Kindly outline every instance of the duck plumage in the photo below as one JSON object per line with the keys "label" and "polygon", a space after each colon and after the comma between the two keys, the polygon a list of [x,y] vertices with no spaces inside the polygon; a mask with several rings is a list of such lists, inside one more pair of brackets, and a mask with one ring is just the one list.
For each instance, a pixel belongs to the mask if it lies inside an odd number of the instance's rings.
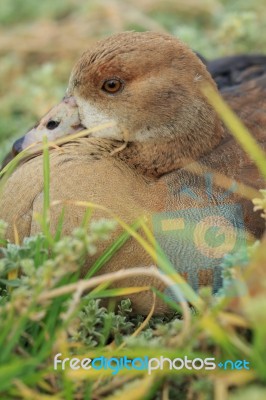
{"label": "duck plumage", "polygon": [[[241,222],[237,229],[255,237],[260,237],[265,227],[258,213],[253,213],[251,199],[256,190],[263,187],[264,181],[252,162],[225,128],[201,91],[201,85],[207,82],[215,88],[215,84],[205,66],[193,52],[177,39],[167,35],[148,32],[144,33],[129,32],[115,35],[100,42],[93,48],[84,53],[72,72],[64,103],[70,98],[76,126],[88,128],[112,120],[116,123],[113,127],[97,132],[87,138],[79,138],[62,146],[62,150],[54,149],[50,150],[51,176],[51,200],[68,201],[63,233],[68,234],[82,221],[84,210],[75,204],[77,200],[94,202],[110,209],[129,224],[140,215],[147,215],[155,236],[178,271],[185,276],[195,289],[202,285],[211,284],[216,290],[221,284],[221,272],[217,257],[212,253],[212,249],[205,248],[201,240],[205,227],[200,223],[208,220],[225,233],[236,220]],[[0,218],[9,222],[8,239],[13,240],[13,224],[15,221],[20,238],[38,233],[40,229],[33,217],[34,213],[42,211],[43,193],[42,156],[38,155],[19,166],[6,183],[0,202]],[[224,91],[224,97],[250,130],[262,148],[266,148],[266,75],[253,79],[248,79]],[[139,266],[150,266],[153,262],[149,256],[132,237],[119,252],[103,268],[100,273]],[[187,221],[198,221],[198,225],[202,230],[197,238],[196,249],[191,250],[190,242],[196,238],[179,239],[170,222],[183,220]],[[146,313],[151,309],[152,297],[148,291],[132,296],[134,311]],[[164,285],[150,278],[136,277],[118,283],[123,286],[154,285],[163,291]],[[54,233],[63,205],[57,204],[51,211],[51,228]],[[196,260],[198,252],[212,260],[208,268]],[[157,298],[156,313],[166,312],[166,305]],[[105,212],[97,210],[94,214],[96,218],[106,216]],[[50,112],[50,117],[57,117],[60,106]],[[84,272],[89,268],[94,258],[87,260]],[[105,243],[99,245],[99,253],[107,247]],[[214,213],[218,209],[225,214]],[[118,228],[111,240],[119,233]]]}

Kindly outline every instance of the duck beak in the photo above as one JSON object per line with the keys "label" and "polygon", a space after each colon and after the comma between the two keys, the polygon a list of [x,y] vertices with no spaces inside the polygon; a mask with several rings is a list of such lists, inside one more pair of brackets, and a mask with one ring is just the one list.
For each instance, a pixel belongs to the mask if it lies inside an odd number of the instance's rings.
{"label": "duck beak", "polygon": [[81,124],[79,116],[78,109],[75,98],[72,96],[63,98],[61,102],[52,108],[37,124],[22,137],[15,142],[12,149],[13,155],[15,156],[25,149],[30,145],[42,143],[43,137],[47,136],[49,142],[52,142],[59,138],[72,134],[85,129],[83,125]]}
{"label": "duck beak", "polygon": [[23,147],[24,137],[22,137],[20,138],[14,142],[13,146],[12,147],[12,152],[13,156],[15,156],[20,153],[23,149]]}

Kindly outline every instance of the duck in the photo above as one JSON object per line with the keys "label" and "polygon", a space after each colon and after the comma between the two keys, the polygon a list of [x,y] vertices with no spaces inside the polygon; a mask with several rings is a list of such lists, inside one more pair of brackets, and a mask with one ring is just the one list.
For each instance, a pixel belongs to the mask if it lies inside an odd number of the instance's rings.
{"label": "duck", "polygon": [[[225,252],[235,251],[246,243],[247,238],[258,238],[263,234],[264,224],[258,212],[254,214],[251,199],[265,183],[257,168],[224,126],[202,91],[202,84],[207,83],[217,92],[217,87],[205,65],[189,47],[172,35],[153,32],[122,32],[97,42],[95,46],[85,51],[72,70],[64,99],[44,118],[49,140],[54,140],[53,131],[64,125],[64,131],[57,131],[56,136],[113,122],[109,127],[94,131],[87,137],[80,137],[63,144],[60,149],[50,148],[50,166],[51,172],[50,195],[53,206],[50,211],[51,231],[55,233],[62,209],[67,201],[63,230],[63,234],[70,234],[82,221],[85,210],[76,201],[98,203],[102,207],[94,210],[94,219],[106,217],[105,208],[129,224],[141,215],[145,215],[155,238],[176,270],[197,290],[202,286],[211,285],[215,293],[222,284],[220,261]],[[0,197],[0,218],[8,222],[7,239],[14,242],[14,223],[20,239],[41,232],[33,214],[42,212],[43,190],[42,154],[38,154],[17,167],[7,180]],[[223,95],[225,99],[246,125],[262,148],[266,148],[266,75],[242,82]],[[133,236],[98,273],[102,274],[137,267],[149,267],[155,263]],[[122,279],[113,287],[152,286],[163,292],[168,290],[163,282],[153,277],[136,276]],[[129,295],[135,313],[148,314],[153,304],[153,297],[150,291]],[[98,244],[98,254],[87,259],[82,272],[84,276],[94,261],[121,232],[119,226],[107,242]],[[156,298],[155,313],[162,314],[168,311],[168,306],[160,298]],[[19,142],[14,150],[18,152],[35,137],[35,130]],[[60,122],[55,124],[46,125],[50,121]]]}
{"label": "duck", "polygon": [[80,123],[76,103],[73,97],[63,98],[62,104],[54,107],[50,110],[23,136],[15,141],[11,149],[4,159],[1,166],[0,171],[17,155],[30,146],[35,144],[42,143],[44,136],[48,137],[50,141],[54,141],[59,138],[78,132],[85,128]]}
{"label": "duck", "polygon": [[237,85],[256,79],[266,74],[266,56],[261,54],[241,54],[238,55],[223,57],[209,61],[204,59],[207,68],[217,85],[218,89],[222,92],[227,89],[233,88]]}
{"label": "duck", "polygon": [[[4,159],[1,166],[1,170],[18,154],[29,146],[36,143],[42,143],[43,136],[47,136],[52,141],[65,136],[70,135],[85,128],[80,124],[77,108],[76,113],[72,110],[77,106],[74,97],[66,97],[61,104],[58,111],[58,106],[53,107],[42,119],[22,137],[16,140],[13,145],[11,150]],[[262,76],[266,74],[266,56],[258,54],[244,54],[233,56],[223,57],[209,61],[197,51],[195,53],[205,65],[208,71],[211,75],[222,95],[227,90],[235,90],[235,86]]]}
{"label": "duck", "polygon": [[[6,156],[1,164],[0,171],[18,154],[29,146],[35,143],[41,143],[44,136],[47,136],[52,141],[58,138],[66,136],[84,129],[83,125],[75,124],[75,119],[78,120],[78,112],[74,116],[73,109],[76,105],[74,97],[70,98],[66,98],[61,105],[63,107],[59,110],[55,106],[22,137],[15,141],[10,152]],[[208,60],[202,55],[196,51],[194,52],[204,64],[215,82],[221,94],[227,90],[235,89],[235,86],[256,78],[263,76],[266,72],[266,56],[259,54],[244,54],[233,56],[222,57],[214,60]],[[66,128],[70,125],[70,129]],[[70,106],[68,111],[68,105]],[[72,122],[71,118],[74,118]]]}

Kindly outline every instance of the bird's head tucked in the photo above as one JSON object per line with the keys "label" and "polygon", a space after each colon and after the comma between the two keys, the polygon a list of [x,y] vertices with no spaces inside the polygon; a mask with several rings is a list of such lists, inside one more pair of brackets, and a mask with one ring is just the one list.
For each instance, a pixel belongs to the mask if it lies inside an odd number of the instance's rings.
{"label": "bird's head tucked", "polygon": [[48,141],[52,142],[61,137],[72,134],[85,128],[80,123],[77,104],[73,97],[65,97],[60,103],[55,106],[31,129],[22,137],[16,141],[13,145],[12,151],[14,156],[16,155],[29,146],[35,143],[41,143],[44,136],[47,136]]}
{"label": "bird's head tucked", "polygon": [[206,131],[215,125],[216,115],[214,111],[207,103],[200,90],[200,84],[204,82],[213,82],[205,66],[191,50],[177,39],[169,35],[150,32],[127,32],[117,34],[99,42],[92,48],[83,54],[72,71],[67,94],[75,97],[78,106],[81,123],[87,127],[95,126],[111,120],[115,121],[116,127],[110,130],[95,133],[96,136],[101,136],[123,141],[123,129],[129,133],[129,140],[143,142],[150,140],[170,139],[177,135],[183,135],[188,136],[196,131],[199,136],[201,131]]}
{"label": "bird's head tucked", "polygon": [[176,38],[169,35],[151,32],[124,32],[100,41],[93,47],[84,53],[73,68],[65,98],[46,115],[37,126],[25,135],[15,146],[14,153],[34,142],[41,141],[45,133],[50,141],[84,128],[92,128],[113,120],[114,126],[95,132],[91,136],[120,141],[123,141],[127,132],[127,141],[134,144],[151,146],[170,142],[168,158],[171,154],[171,147],[176,149],[180,158],[185,157],[196,158],[210,150],[219,142],[222,132],[221,124],[213,108],[209,105],[201,91],[201,85],[205,82],[215,85],[204,64],[189,48]]}

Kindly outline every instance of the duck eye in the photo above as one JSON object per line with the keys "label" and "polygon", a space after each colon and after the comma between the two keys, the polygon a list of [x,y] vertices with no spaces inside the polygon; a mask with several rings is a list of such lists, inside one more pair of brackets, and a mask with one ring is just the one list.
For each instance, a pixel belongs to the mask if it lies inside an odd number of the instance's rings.
{"label": "duck eye", "polygon": [[106,80],[103,85],[102,88],[105,92],[112,94],[114,94],[120,91],[122,87],[123,86],[121,81],[118,79],[113,78],[115,79]]}
{"label": "duck eye", "polygon": [[49,120],[46,126],[46,128],[49,130],[53,130],[59,126],[60,122],[60,121]]}

